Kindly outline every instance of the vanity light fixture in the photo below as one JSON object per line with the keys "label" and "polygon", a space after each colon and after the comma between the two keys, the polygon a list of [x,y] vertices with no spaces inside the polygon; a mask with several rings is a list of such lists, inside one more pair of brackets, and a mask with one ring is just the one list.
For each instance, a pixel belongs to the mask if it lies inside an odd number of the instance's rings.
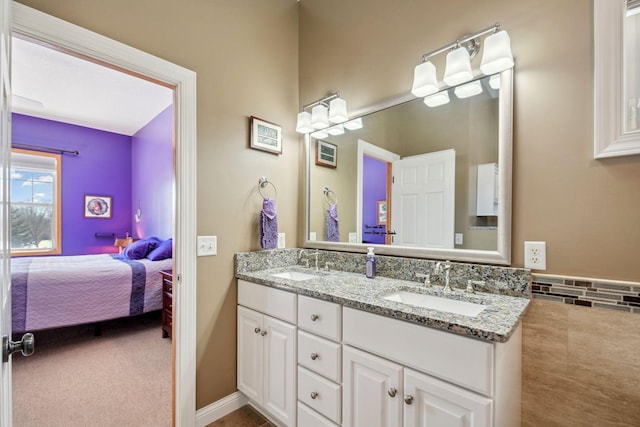
{"label": "vanity light fixture", "polygon": [[480,81],[476,80],[477,81],[454,87],[454,91],[457,97],[461,99],[468,98],[476,95],[482,93],[482,87]]}
{"label": "vanity light fixture", "polygon": [[336,136],[341,135],[345,133],[344,126],[341,124],[340,124],[332,126],[325,130],[329,135]]}
{"label": "vanity light fixture", "polygon": [[[303,106],[302,110],[298,115],[296,127],[297,132],[305,134],[321,129],[329,127],[331,123],[336,124],[344,123],[349,120],[346,101],[340,97],[337,92],[330,95]],[[311,108],[311,112],[307,111]]]}
{"label": "vanity light fixture", "polygon": [[358,118],[354,119],[344,123],[343,127],[349,130],[357,130],[363,128],[363,125],[362,118]]}
{"label": "vanity light fixture", "polygon": [[326,131],[325,129],[321,130],[318,130],[312,133],[311,132],[311,137],[318,139],[320,139],[327,138],[329,135]]}
{"label": "vanity light fixture", "polygon": [[494,75],[492,75],[489,80],[489,85],[491,88],[496,90],[500,88],[500,83],[501,81],[499,73]]}
{"label": "vanity light fixture", "polygon": [[447,89],[440,92],[426,97],[425,97],[423,102],[430,107],[435,107],[446,104],[450,101]]}
{"label": "vanity light fixture", "polygon": [[[514,63],[510,45],[510,39],[506,31],[500,29],[500,23],[495,24],[476,33],[461,38],[432,52],[427,53],[422,56],[422,63],[415,67],[413,84],[411,92],[418,97],[426,96],[437,93],[439,89],[435,66],[428,59],[441,53],[447,52],[443,81],[448,86],[456,86],[474,79],[471,62],[480,50],[481,46],[481,37],[492,33],[484,39],[483,55],[479,71],[486,75],[498,73],[512,67]],[[464,97],[473,92],[479,93],[476,85],[455,92],[457,96],[459,91]],[[429,103],[434,103],[436,98],[432,98]]]}

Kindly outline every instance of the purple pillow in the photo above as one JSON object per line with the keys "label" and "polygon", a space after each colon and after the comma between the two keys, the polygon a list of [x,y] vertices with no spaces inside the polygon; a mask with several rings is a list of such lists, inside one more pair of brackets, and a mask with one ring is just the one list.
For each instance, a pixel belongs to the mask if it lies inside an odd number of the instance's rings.
{"label": "purple pillow", "polygon": [[123,258],[134,260],[138,260],[144,258],[159,245],[161,241],[157,238],[153,237],[148,239],[143,239],[136,241],[124,248],[124,249],[120,255]]}
{"label": "purple pillow", "polygon": [[153,250],[147,255],[147,258],[152,261],[167,259],[172,257],[172,238],[166,240],[161,243]]}

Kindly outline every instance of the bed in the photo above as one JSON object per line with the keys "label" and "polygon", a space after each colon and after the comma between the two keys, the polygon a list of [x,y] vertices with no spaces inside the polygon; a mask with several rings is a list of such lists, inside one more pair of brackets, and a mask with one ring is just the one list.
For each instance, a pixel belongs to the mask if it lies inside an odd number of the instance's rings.
{"label": "bed", "polygon": [[13,258],[11,262],[12,276],[12,300],[13,332],[17,333],[89,323],[136,315],[162,309],[162,277],[158,272],[172,268],[172,258],[153,261],[147,259],[129,260],[110,254],[92,255],[32,257]]}

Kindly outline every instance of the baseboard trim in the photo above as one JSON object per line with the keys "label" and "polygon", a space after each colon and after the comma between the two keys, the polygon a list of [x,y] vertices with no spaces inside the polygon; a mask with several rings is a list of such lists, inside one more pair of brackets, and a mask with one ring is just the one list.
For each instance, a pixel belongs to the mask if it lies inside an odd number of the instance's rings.
{"label": "baseboard trim", "polygon": [[240,408],[248,403],[248,399],[245,395],[238,391],[221,399],[211,404],[196,411],[196,427],[204,427],[230,413]]}

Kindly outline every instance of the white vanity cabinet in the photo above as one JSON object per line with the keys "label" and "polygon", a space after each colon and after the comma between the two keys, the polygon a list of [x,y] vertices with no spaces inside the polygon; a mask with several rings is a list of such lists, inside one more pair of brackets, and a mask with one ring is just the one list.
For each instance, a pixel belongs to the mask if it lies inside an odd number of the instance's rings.
{"label": "white vanity cabinet", "polygon": [[296,317],[296,295],[294,294],[239,280],[238,285],[237,331],[237,388],[285,426],[296,426],[296,369],[297,329],[295,325]]}
{"label": "white vanity cabinet", "polygon": [[341,424],[342,416],[342,347],[341,343],[342,333],[342,305],[303,296],[298,296],[298,399],[299,403],[298,422],[298,427],[334,427]]}
{"label": "white vanity cabinet", "polygon": [[344,427],[396,426],[449,427],[508,427],[520,425],[521,355],[521,330],[519,326],[509,341],[503,344],[485,342],[348,308],[343,308],[343,387]]}

